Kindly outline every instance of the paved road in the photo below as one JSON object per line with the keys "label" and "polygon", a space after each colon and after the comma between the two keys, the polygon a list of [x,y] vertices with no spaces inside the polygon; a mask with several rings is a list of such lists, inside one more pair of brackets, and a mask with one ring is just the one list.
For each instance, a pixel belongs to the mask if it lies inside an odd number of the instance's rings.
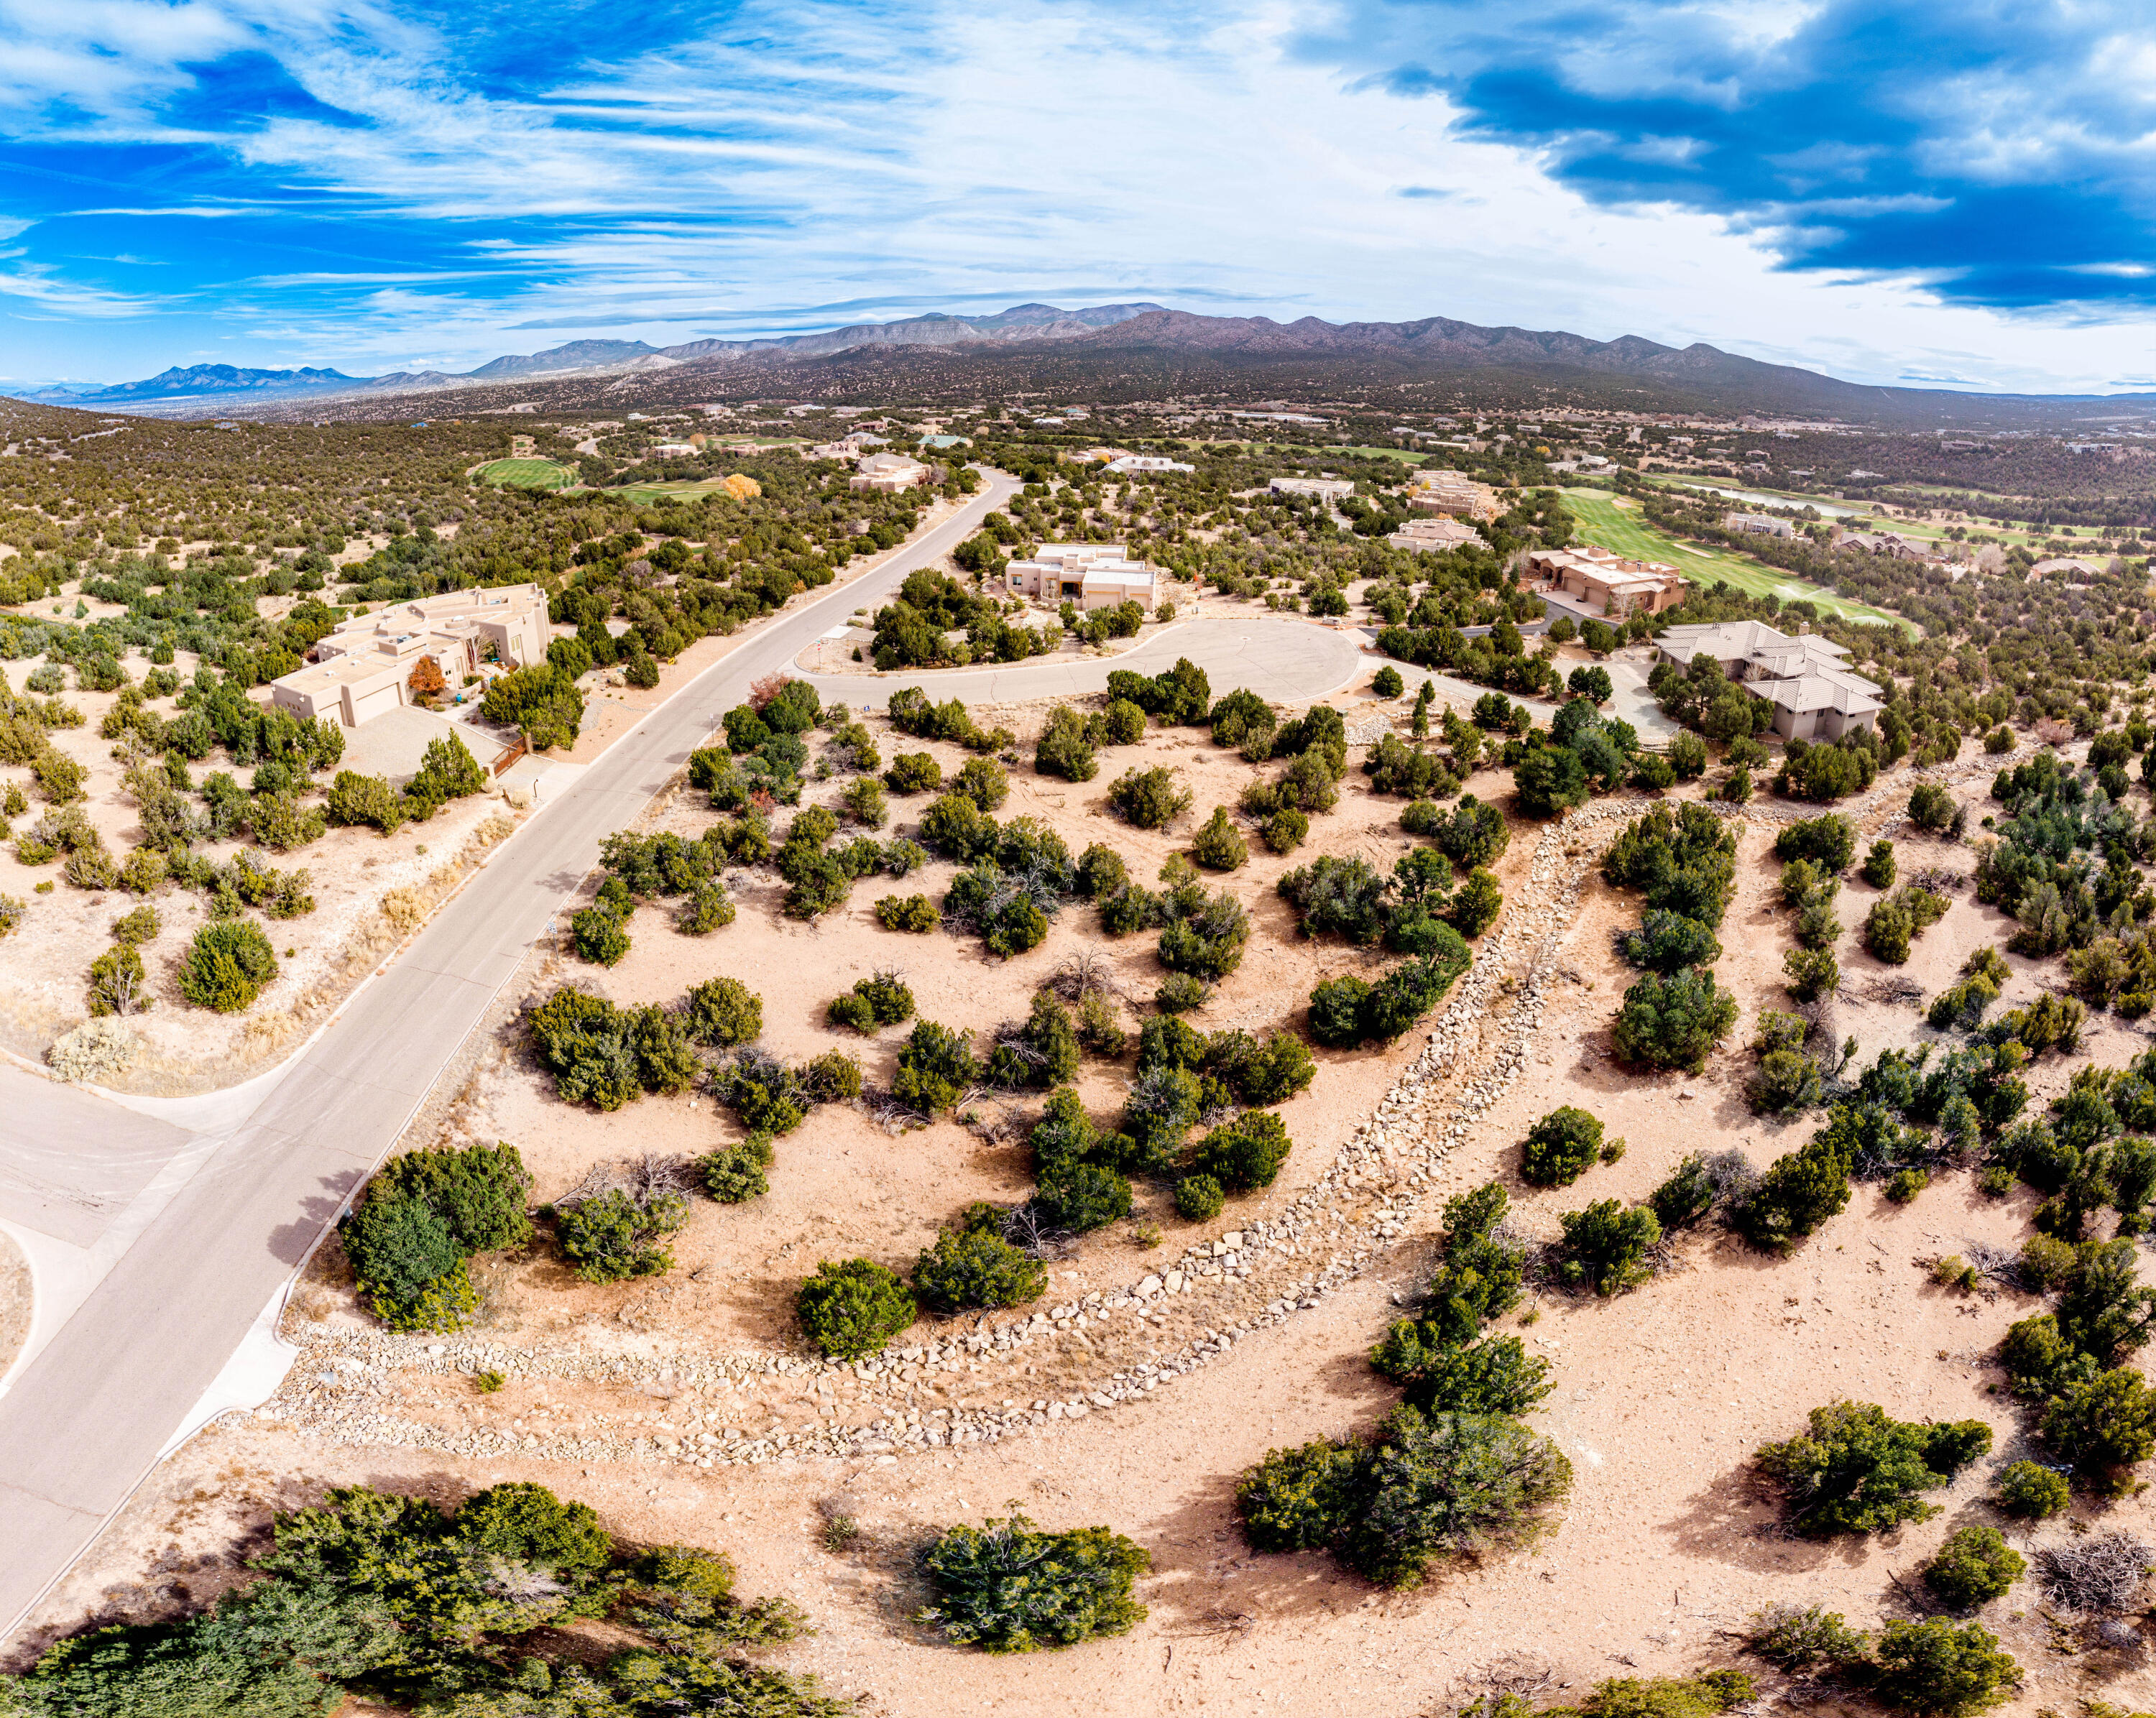
{"label": "paved road", "polygon": [[[760,676],[783,665],[848,614],[952,550],[1015,485],[1001,479],[881,568],[783,617],[716,664],[579,773],[345,1010],[258,1102],[230,1103],[198,1132],[149,1126],[105,1100],[0,1072],[0,1216],[81,1238],[100,1219],[71,1210],[51,1185],[85,1185],[133,1219],[103,1227],[110,1268],[0,1397],[0,1639],[6,1638],[121,1505],[346,1200],[398,1138],[443,1069],[595,859],[600,838],[632,820]],[[1255,618],[1196,621],[1121,658],[925,677],[940,696],[1011,698],[1101,690],[1111,666],[1155,672],[1189,654],[1223,690],[1242,684],[1283,702],[1329,693],[1356,671],[1361,635]],[[819,678],[829,695],[880,701],[905,679]],[[139,1191],[154,1174],[178,1190],[151,1199]],[[92,1164],[54,1144],[88,1138]]]}
{"label": "paved road", "polygon": [[[713,666],[578,775],[422,932],[384,976],[359,994],[251,1113],[217,1131],[223,1139],[145,1225],[80,1305],[0,1397],[0,1639],[9,1634],[126,1499],[343,1203],[396,1140],[439,1073],[593,862],[601,837],[632,820],[760,675],[783,664],[850,612],[947,553],[1015,488],[1002,478],[880,568],[785,615]],[[0,1156],[13,1164],[17,1220],[36,1218],[25,1205],[56,1203],[38,1184],[69,1179],[53,1152],[54,1127],[87,1139],[105,1164],[88,1179],[107,1197],[126,1197],[146,1156],[170,1156],[174,1142],[93,1095],[58,1090],[18,1072],[0,1087]],[[34,1115],[13,1106],[17,1090],[34,1086],[45,1103]]]}
{"label": "paved road", "polygon": [[1100,693],[1114,669],[1158,674],[1185,657],[1206,671],[1215,697],[1241,686],[1275,702],[1302,702],[1325,696],[1353,679],[1363,665],[1363,634],[1259,615],[1229,616],[1173,624],[1132,650],[1111,657],[1054,658],[981,669],[867,675],[804,674],[825,699],[880,704],[902,686],[919,685],[937,699],[995,701]]}

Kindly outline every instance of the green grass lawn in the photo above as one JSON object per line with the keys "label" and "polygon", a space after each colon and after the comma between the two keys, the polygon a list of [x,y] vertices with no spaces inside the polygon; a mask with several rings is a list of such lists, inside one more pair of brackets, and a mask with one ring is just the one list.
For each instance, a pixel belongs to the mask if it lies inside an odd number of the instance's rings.
{"label": "green grass lawn", "polygon": [[501,485],[539,490],[554,490],[571,486],[578,481],[577,470],[552,460],[535,458],[502,459],[482,467],[474,474],[478,480]]}
{"label": "green grass lawn", "polygon": [[1909,623],[1869,605],[1848,601],[1829,591],[1745,556],[1719,548],[1705,551],[1686,546],[1647,523],[1634,509],[1619,506],[1614,495],[1598,490],[1568,489],[1563,491],[1567,508],[1575,515],[1579,537],[1633,559],[1661,562],[1674,566],[1702,587],[1719,579],[1748,594],[1811,601],[1824,613],[1860,622],[1904,625]]}

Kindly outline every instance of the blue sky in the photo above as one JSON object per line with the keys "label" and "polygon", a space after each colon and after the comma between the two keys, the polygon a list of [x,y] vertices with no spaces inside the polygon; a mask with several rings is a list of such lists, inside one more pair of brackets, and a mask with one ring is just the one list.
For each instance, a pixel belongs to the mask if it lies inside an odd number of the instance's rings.
{"label": "blue sky", "polygon": [[455,368],[590,335],[670,342],[1043,300],[1069,305],[1145,297],[1194,310],[1350,320],[1429,315],[1715,345],[1862,379],[2049,391],[2156,385],[2156,13],[2116,0],[2056,4],[1506,0],[1167,0],[1165,4],[675,4],[325,0],[0,0],[0,379],[126,381],[179,362]]}

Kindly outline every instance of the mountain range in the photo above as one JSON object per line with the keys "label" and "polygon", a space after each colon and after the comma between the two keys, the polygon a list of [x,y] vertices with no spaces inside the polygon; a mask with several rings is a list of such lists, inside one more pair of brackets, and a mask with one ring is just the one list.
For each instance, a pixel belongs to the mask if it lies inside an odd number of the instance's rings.
{"label": "mountain range", "polygon": [[1178,391],[1249,384],[1261,375],[1286,383],[1397,386],[1439,378],[1481,392],[1563,392],[1650,409],[1704,409],[1861,422],[1933,424],[2064,419],[2092,406],[2145,413],[2152,396],[1997,396],[1856,384],[1796,367],[1768,364],[1699,342],[1678,349],[1634,336],[1603,342],[1567,332],[1482,326],[1439,316],[1397,323],[1199,315],[1142,301],[1067,310],[1032,302],[982,317],[937,314],[771,339],[706,339],[661,347],[634,341],[579,340],[535,353],[499,356],[472,371],[352,375],[335,368],[259,370],[213,364],[173,367],[144,381],[110,386],[45,387],[20,397],[34,403],[180,417],[304,408],[306,404],[481,389],[542,388],[588,378],[619,378],[609,392],[643,377],[671,394],[710,383],[716,389],[754,371],[795,368],[795,381],[898,386],[963,365],[970,383]]}

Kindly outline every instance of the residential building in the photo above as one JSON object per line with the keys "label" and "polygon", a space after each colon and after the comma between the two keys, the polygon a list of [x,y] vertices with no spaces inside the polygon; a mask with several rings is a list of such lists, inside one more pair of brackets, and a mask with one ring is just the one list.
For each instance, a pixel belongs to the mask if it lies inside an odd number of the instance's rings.
{"label": "residential building", "polygon": [[1831,741],[1858,731],[1875,731],[1882,688],[1843,666],[1848,649],[1803,628],[1793,638],[1759,621],[1668,627],[1657,638],[1661,660],[1687,669],[1697,656],[1707,655],[1731,679],[1774,706],[1773,730],[1785,739]]}
{"label": "residential building", "polygon": [[1282,476],[1271,479],[1268,487],[1271,492],[1322,500],[1330,505],[1354,494],[1355,485],[1353,480]]}
{"label": "residential building", "polygon": [[2035,562],[2031,570],[2032,575],[2044,577],[2062,577],[2070,581],[2092,580],[2104,570],[2094,562],[2080,557],[2061,556],[2049,558]]}
{"label": "residential building", "polygon": [[1006,587],[1011,593],[1050,603],[1071,600],[1081,612],[1135,601],[1150,613],[1157,603],[1157,570],[1148,562],[1129,560],[1124,543],[1067,543],[1043,545],[1027,558],[1010,562],[1006,570]]}
{"label": "residential building", "polygon": [[1419,470],[1411,476],[1408,500],[1411,508],[1483,521],[1495,521],[1502,510],[1495,490],[1452,469]]}
{"label": "residential building", "polygon": [[654,451],[656,457],[687,457],[694,455],[701,450],[691,443],[676,442],[665,442],[658,444]]}
{"label": "residential building", "polygon": [[409,680],[423,659],[430,660],[451,690],[490,663],[507,668],[532,664],[544,656],[549,635],[545,592],[536,583],[453,592],[392,604],[376,613],[350,618],[316,643],[304,666],[271,682],[271,704],[304,719],[329,716],[352,728],[382,712],[415,701]]}
{"label": "residential building", "polygon": [[931,469],[909,455],[896,454],[872,454],[859,460],[855,474],[848,480],[852,490],[891,493],[929,484],[932,477]]}
{"label": "residential building", "polygon": [[1689,589],[1688,581],[1673,567],[1664,563],[1628,560],[1599,545],[1584,544],[1573,548],[1532,550],[1525,558],[1527,574],[1548,592],[1571,598],[1570,606],[1586,608],[1606,618],[1620,618],[1635,613],[1656,614],[1680,605]]}
{"label": "residential building", "polygon": [[1195,469],[1192,464],[1178,462],[1163,457],[1132,454],[1124,454],[1111,459],[1106,466],[1108,472],[1117,474],[1194,472]]}
{"label": "residential building", "polygon": [[1839,539],[1839,545],[1898,560],[1922,562],[1936,562],[1942,559],[1934,545],[1927,541],[1891,532],[1849,532]]}
{"label": "residential building", "polygon": [[1724,519],[1725,528],[1734,532],[1768,536],[1784,539],[1792,538],[1797,534],[1793,521],[1771,515],[1732,513]]}
{"label": "residential building", "polygon": [[1473,527],[1448,517],[1410,520],[1387,538],[1388,546],[1405,550],[1440,551],[1485,541]]}

